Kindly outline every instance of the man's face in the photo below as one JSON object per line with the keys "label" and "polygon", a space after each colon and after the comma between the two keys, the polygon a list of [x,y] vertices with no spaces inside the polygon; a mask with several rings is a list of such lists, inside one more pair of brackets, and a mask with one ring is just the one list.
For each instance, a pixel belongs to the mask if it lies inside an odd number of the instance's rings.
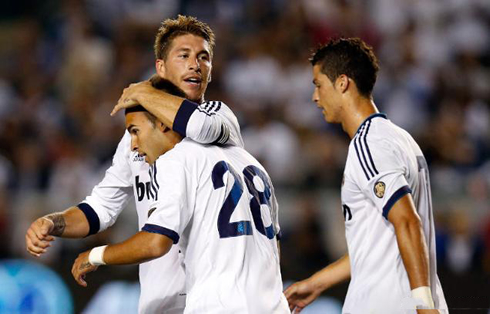
{"label": "man's face", "polygon": [[[138,152],[141,155],[145,157],[145,161],[150,164],[154,163],[158,157],[173,147],[165,135],[162,130],[163,126],[153,124],[144,112],[132,112],[126,114],[126,127],[131,136],[131,149]],[[154,123],[158,124],[160,123],[157,119]]]}
{"label": "man's face", "polygon": [[321,72],[321,65],[317,64],[313,66],[313,83],[315,87],[312,98],[319,108],[323,109],[323,114],[326,121],[330,123],[340,123],[340,113],[341,109],[340,102],[340,94],[328,77],[328,76]]}
{"label": "man's face", "polygon": [[166,60],[159,59],[155,62],[158,75],[170,81],[184,91],[189,99],[198,103],[202,102],[207,86],[211,79],[211,72],[212,66],[209,43],[204,38],[190,34],[186,34],[174,38],[167,55]]}

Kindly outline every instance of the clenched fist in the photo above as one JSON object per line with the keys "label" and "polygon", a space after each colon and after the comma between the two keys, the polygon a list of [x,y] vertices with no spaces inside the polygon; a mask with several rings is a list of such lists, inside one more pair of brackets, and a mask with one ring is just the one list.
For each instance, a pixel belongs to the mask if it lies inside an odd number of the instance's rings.
{"label": "clenched fist", "polygon": [[46,252],[47,248],[51,246],[50,242],[54,241],[56,236],[61,236],[64,230],[65,226],[65,222],[62,214],[54,214],[39,218],[31,224],[25,235],[27,251],[31,254],[37,257]]}

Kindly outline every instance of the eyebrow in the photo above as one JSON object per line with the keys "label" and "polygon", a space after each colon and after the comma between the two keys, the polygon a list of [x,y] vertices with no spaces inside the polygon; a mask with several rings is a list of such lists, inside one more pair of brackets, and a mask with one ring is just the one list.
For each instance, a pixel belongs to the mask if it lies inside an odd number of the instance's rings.
{"label": "eyebrow", "polygon": [[135,126],[134,124],[130,124],[127,128],[127,131],[130,132],[131,132],[132,128],[136,127]]}
{"label": "eyebrow", "polygon": [[[177,49],[177,52],[189,52],[192,50],[189,48],[184,47],[182,48]],[[196,54],[198,55],[203,54],[203,53],[207,55],[208,56],[210,56],[210,53],[206,50],[204,49],[200,51]]]}

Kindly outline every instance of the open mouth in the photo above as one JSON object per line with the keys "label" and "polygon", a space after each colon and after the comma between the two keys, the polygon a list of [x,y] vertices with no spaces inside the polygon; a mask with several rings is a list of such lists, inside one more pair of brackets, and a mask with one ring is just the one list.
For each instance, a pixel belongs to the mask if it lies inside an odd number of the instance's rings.
{"label": "open mouth", "polygon": [[197,87],[201,85],[202,79],[201,78],[196,76],[197,77],[189,77],[184,79],[184,81],[192,86],[196,86]]}

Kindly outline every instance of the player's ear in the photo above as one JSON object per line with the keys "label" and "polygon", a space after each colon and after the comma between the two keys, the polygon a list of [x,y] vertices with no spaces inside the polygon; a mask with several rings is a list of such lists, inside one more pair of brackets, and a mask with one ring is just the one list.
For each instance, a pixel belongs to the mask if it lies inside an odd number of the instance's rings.
{"label": "player's ear", "polygon": [[350,82],[348,76],[344,74],[342,74],[337,78],[336,82],[336,86],[338,90],[342,93],[346,92],[349,86]]}
{"label": "player's ear", "polygon": [[166,74],[165,67],[165,61],[162,59],[157,59],[155,63],[155,66],[157,74],[161,77],[165,77],[165,72]]}

